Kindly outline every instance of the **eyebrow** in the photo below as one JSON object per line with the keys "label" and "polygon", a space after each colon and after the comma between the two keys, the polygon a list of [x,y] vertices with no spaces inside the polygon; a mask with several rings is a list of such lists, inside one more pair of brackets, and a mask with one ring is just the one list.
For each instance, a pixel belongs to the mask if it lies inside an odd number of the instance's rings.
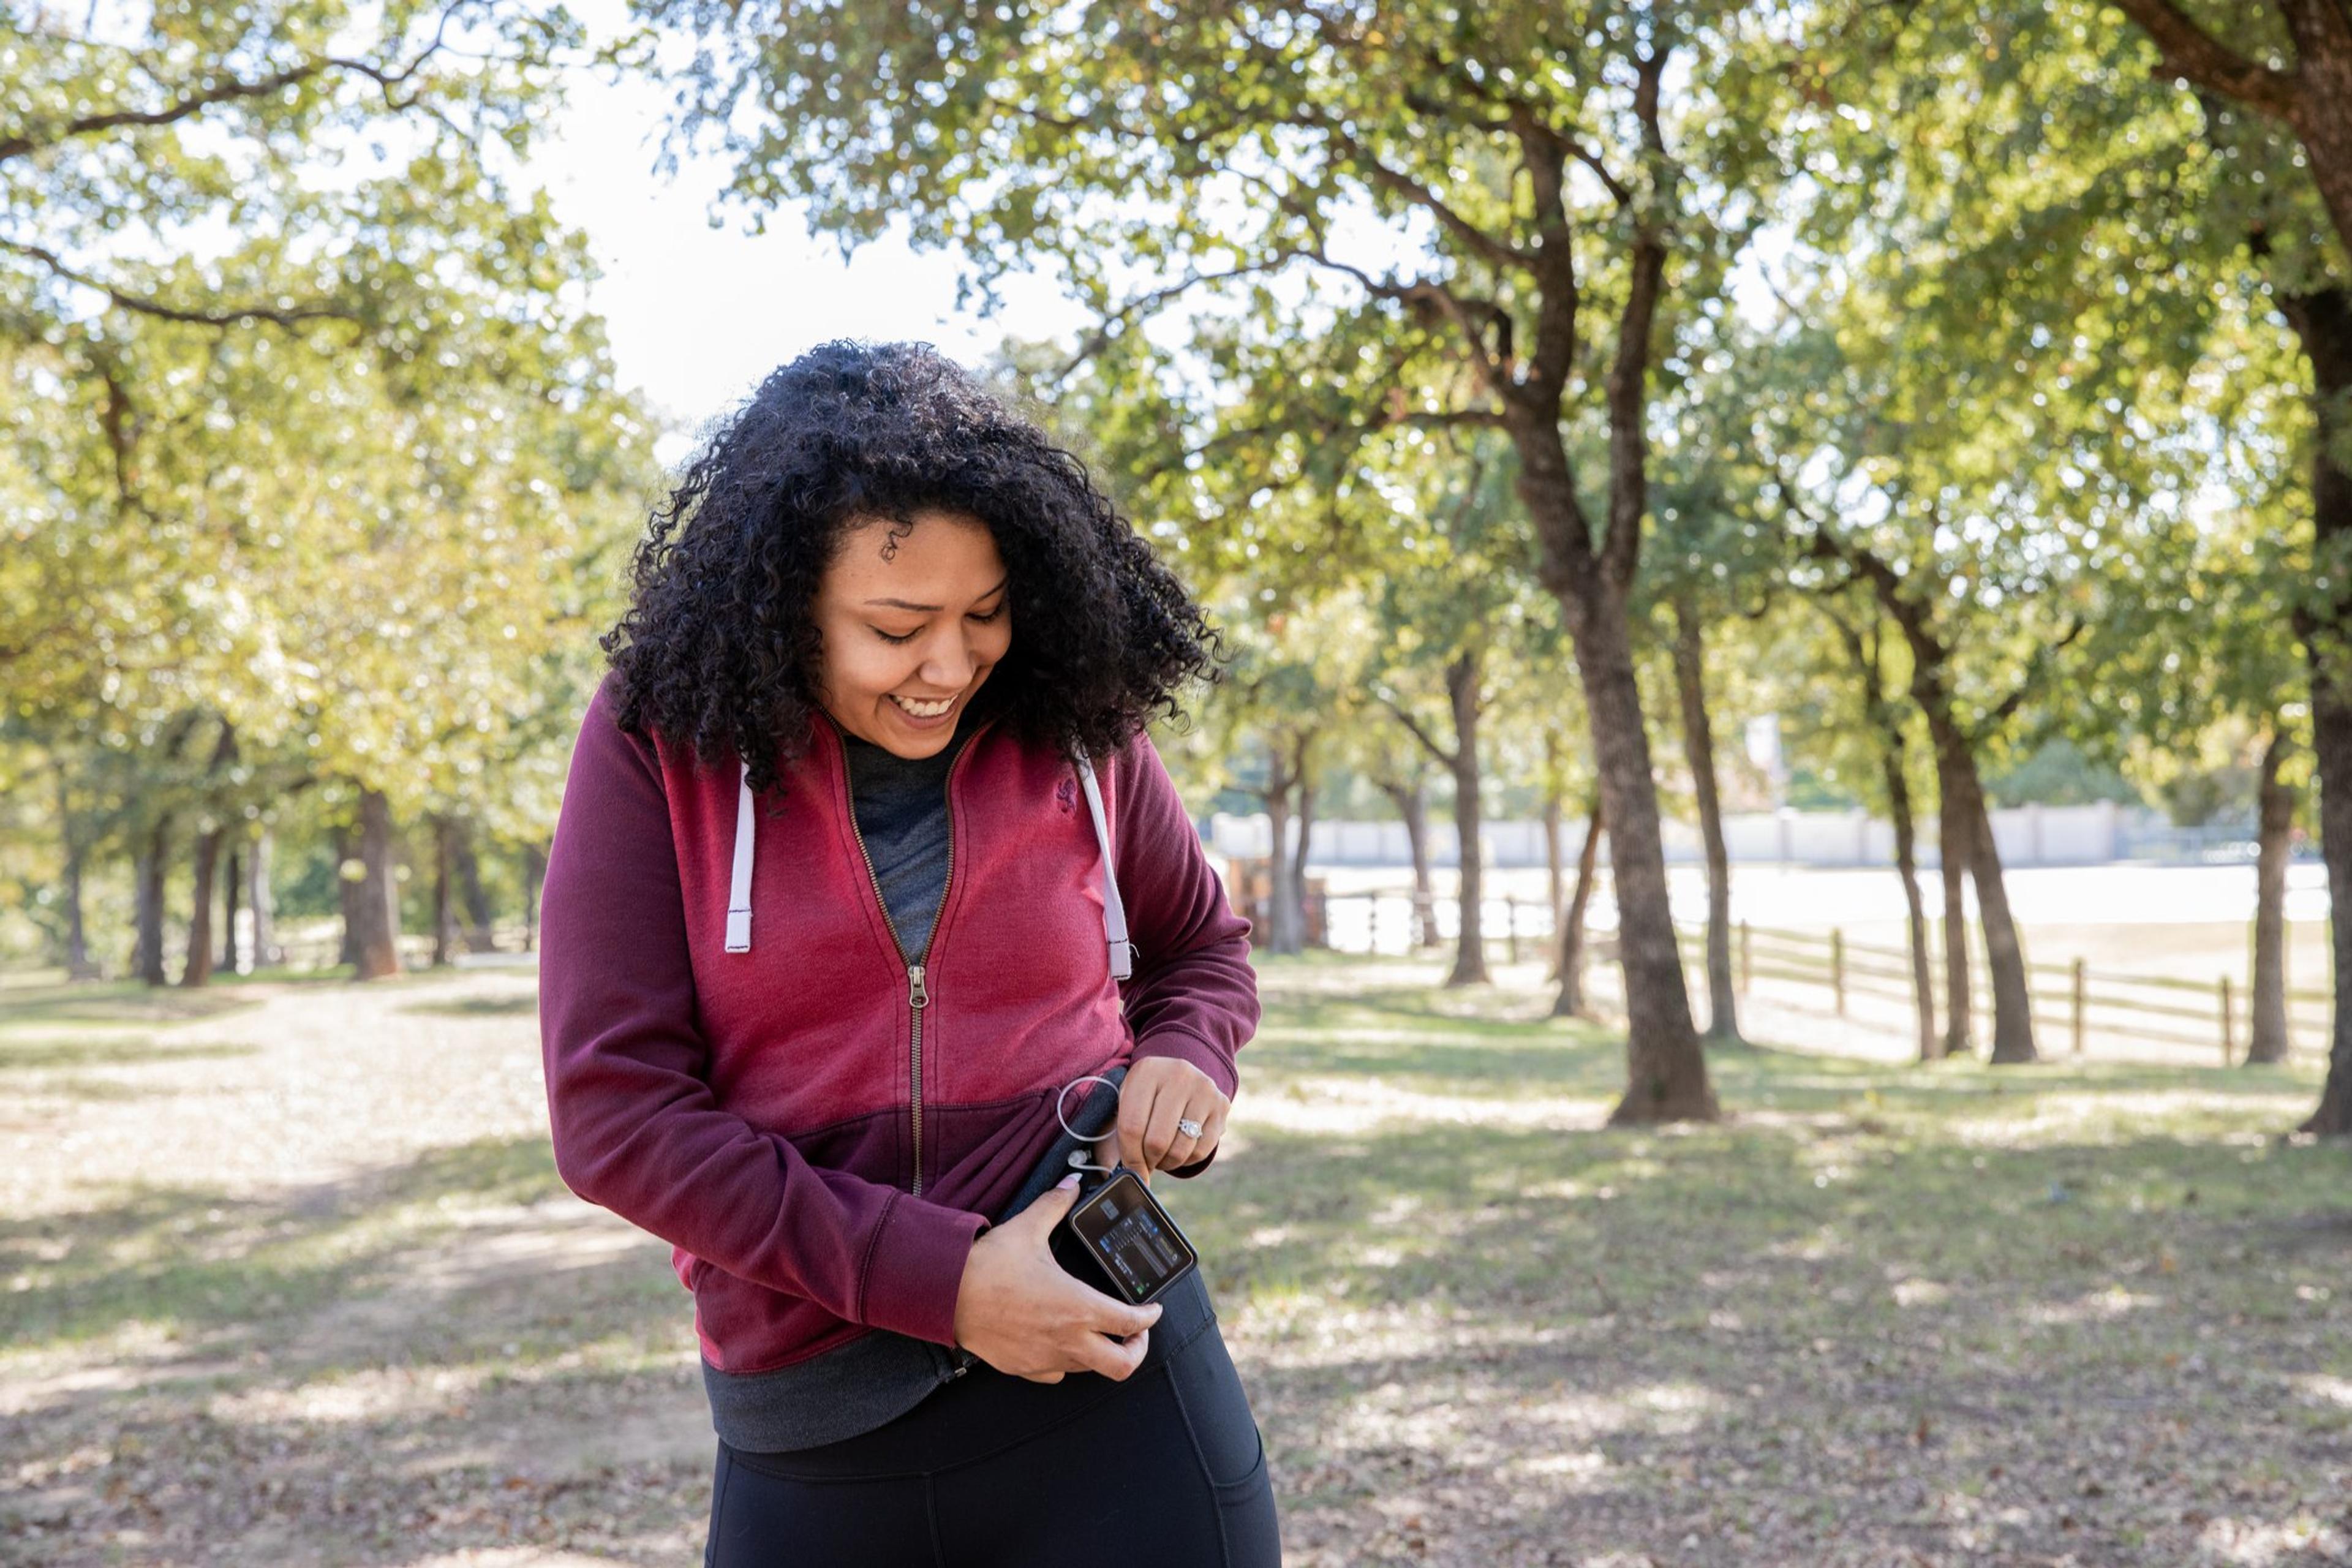
{"label": "eyebrow", "polygon": [[[889,607],[921,613],[937,613],[944,609],[943,605],[925,605],[892,598],[877,598],[862,602],[867,606]],[[1009,575],[978,597],[985,598],[1005,588],[1009,581]]]}

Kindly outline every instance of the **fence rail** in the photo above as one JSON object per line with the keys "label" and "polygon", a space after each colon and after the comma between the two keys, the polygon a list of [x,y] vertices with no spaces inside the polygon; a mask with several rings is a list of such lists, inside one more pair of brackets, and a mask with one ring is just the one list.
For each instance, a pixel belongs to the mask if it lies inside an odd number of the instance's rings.
{"label": "fence rail", "polygon": [[[2079,958],[2066,963],[2026,963],[2034,1026],[2065,1039],[2071,1055],[2086,1055],[2089,1036],[2174,1047],[2217,1049],[2225,1065],[2235,1061],[2252,1033],[2251,990],[2226,973],[2210,982],[2092,968]],[[1906,949],[1849,940],[1842,930],[1801,931],[1739,922],[1734,929],[1733,958],[1737,987],[1744,994],[1757,979],[1825,989],[1837,1016],[1845,1016],[1856,999],[1914,1007],[1912,958]],[[1309,893],[1309,940],[1341,951],[1410,952],[1421,949],[1420,933],[1438,927],[1433,915],[1451,902],[1378,891],[1343,894]],[[1555,934],[1552,910],[1542,900],[1504,897],[1481,900],[1481,927],[1491,954],[1498,946],[1508,963],[1545,953]],[[2290,1037],[2305,1040],[2327,1038],[2332,1026],[2332,994],[2326,990],[2291,987],[2285,994]],[[1990,1006],[1990,975],[1978,957],[1970,964],[1970,1005],[1980,1014]],[[1929,979],[1939,1015],[1946,996],[1946,968],[1941,940],[1930,943]],[[1687,965],[1705,964],[1704,930],[1678,925],[1675,931]],[[2202,1025],[2197,1031],[2168,1025]]]}

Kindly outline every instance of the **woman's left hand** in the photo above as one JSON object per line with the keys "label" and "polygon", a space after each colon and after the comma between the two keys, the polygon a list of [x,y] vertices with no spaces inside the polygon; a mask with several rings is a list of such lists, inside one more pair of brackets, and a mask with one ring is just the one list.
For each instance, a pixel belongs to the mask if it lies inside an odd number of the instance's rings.
{"label": "woman's left hand", "polygon": [[[1154,1056],[1134,1058],[1120,1087],[1118,1120],[1113,1131],[1096,1142],[1094,1157],[1098,1164],[1123,1163],[1149,1185],[1153,1169],[1174,1169],[1203,1160],[1219,1144],[1231,1102],[1204,1071],[1181,1058]],[[1188,1120],[1201,1126],[1198,1136],[1187,1134],[1177,1124]]]}

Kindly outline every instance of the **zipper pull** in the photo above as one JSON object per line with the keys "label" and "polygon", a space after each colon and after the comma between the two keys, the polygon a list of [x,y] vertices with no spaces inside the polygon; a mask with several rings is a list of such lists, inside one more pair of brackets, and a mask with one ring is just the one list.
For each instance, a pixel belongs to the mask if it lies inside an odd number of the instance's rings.
{"label": "zipper pull", "polygon": [[924,965],[918,963],[908,965],[909,995],[910,1006],[918,1010],[927,1007],[929,998],[926,987]]}

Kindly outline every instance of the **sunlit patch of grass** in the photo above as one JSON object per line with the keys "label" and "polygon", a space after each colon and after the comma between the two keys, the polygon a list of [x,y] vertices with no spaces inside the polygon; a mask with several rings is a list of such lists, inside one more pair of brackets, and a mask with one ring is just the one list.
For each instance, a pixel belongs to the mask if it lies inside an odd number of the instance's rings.
{"label": "sunlit patch of grass", "polygon": [[136,982],[14,986],[0,994],[0,1047],[20,1031],[49,1033],[62,1026],[94,1028],[154,1027],[213,1017],[258,1005],[255,998],[219,989],[151,987]]}
{"label": "sunlit patch of grass", "polygon": [[453,1000],[414,1003],[402,1009],[405,1013],[461,1017],[500,1017],[519,1016],[537,1016],[539,999],[536,991],[520,994],[488,996],[470,996]]}
{"label": "sunlit patch of grass", "polygon": [[178,1043],[144,1035],[123,1037],[94,1037],[85,1034],[59,1039],[0,1038],[0,1073],[56,1071],[61,1069],[131,1067],[152,1062],[231,1058],[252,1055],[260,1047],[250,1044],[233,1042]]}

